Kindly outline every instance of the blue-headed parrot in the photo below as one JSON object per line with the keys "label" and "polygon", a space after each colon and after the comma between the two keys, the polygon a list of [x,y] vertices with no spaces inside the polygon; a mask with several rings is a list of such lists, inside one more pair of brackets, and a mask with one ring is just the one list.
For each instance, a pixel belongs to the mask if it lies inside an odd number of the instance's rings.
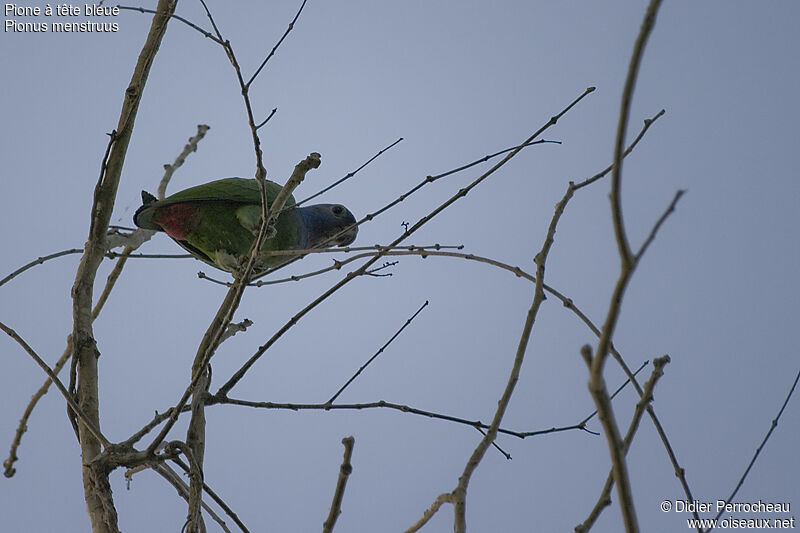
{"label": "blue-headed parrot", "polygon": [[[195,257],[221,270],[233,272],[240,268],[259,230],[261,219],[260,193],[256,180],[234,177],[221,179],[182,190],[162,200],[158,200],[146,191],[142,191],[143,204],[134,214],[134,222],[138,227],[164,232]],[[358,232],[357,225],[347,229],[356,222],[352,213],[341,204],[320,204],[297,208],[291,195],[274,224],[275,234],[264,241],[261,251],[286,250],[307,250],[312,248],[348,245],[354,241]],[[260,255],[251,275],[255,276],[292,258],[285,255]],[[282,188],[279,184],[265,180],[268,204],[272,203]],[[328,239],[340,233],[334,240]]]}

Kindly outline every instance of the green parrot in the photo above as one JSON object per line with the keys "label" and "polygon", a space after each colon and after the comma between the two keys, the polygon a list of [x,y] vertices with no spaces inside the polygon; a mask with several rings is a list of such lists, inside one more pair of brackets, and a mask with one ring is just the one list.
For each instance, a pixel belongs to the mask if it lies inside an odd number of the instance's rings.
{"label": "green parrot", "polygon": [[[240,268],[260,228],[261,210],[260,192],[256,180],[234,177],[217,180],[180,191],[162,200],[158,200],[146,191],[142,191],[143,204],[134,215],[134,223],[141,228],[164,232],[195,257],[221,270],[232,272]],[[337,245],[346,246],[354,241],[358,231],[353,214],[344,206],[337,204],[320,204],[297,208],[291,195],[274,223],[275,234],[264,241],[261,251],[286,250],[300,250]],[[294,256],[282,255],[261,255],[256,261],[252,275],[256,276]],[[265,180],[267,203],[272,203],[282,188],[279,184]],[[343,231],[335,240],[327,240]]]}

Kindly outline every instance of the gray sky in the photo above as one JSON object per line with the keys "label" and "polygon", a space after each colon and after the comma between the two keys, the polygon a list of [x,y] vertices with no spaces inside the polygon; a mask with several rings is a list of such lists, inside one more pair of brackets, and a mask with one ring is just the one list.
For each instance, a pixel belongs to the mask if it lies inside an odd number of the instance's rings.
{"label": "gray sky", "polygon": [[[667,109],[624,164],[624,216],[633,246],[640,244],[677,189],[688,190],[646,255],[629,288],[614,342],[632,368],[667,352],[673,360],[657,387],[654,404],[697,500],[712,501],[728,496],[774,418],[800,365],[795,336],[800,264],[797,163],[798,133],[797,2],[665,2],[645,54],[631,113],[630,139],[645,119]],[[412,244],[464,244],[465,250],[535,272],[533,260],[568,181],[589,177],[610,163],[622,84],[645,4],[629,2],[310,2],[291,34],[251,90],[257,116],[280,109],[261,134],[269,178],[282,182],[312,150],[322,153],[322,164],[295,193],[299,200],[341,177],[400,136],[406,140],[319,201],[344,203],[359,217],[384,205],[425,178],[521,142],[590,85],[598,88],[544,135],[563,144],[531,147],[413,236]],[[534,286],[502,270],[458,259],[406,257],[390,270],[392,277],[357,279],[302,320],[262,358],[230,396],[275,402],[324,402],[428,299],[431,305],[340,397],[343,402],[391,401],[469,419],[489,420],[505,385]],[[217,406],[209,409],[205,478],[253,531],[318,531],[328,511],[342,452],[341,437],[355,435],[354,467],[336,531],[402,531],[417,520],[438,494],[452,490],[481,434],[469,427],[386,410],[296,413]],[[93,186],[151,17],[126,11],[113,19],[120,31],[106,34],[3,33],[0,40],[3,93],[0,152],[4,168],[0,201],[0,278],[38,256],[84,245]],[[121,440],[176,402],[187,384],[191,359],[225,291],[196,277],[198,270],[224,280],[226,276],[195,260],[131,260],[95,328],[100,352],[102,430],[112,440]],[[172,22],[154,64],[128,152],[112,223],[130,226],[143,188],[154,192],[165,163],[171,163],[200,122],[212,128],[169,185],[172,192],[219,177],[253,175],[252,146],[235,77],[220,47],[184,25]],[[514,460],[490,450],[469,486],[469,531],[571,531],[593,507],[610,465],[605,438],[574,431],[521,440],[503,435],[496,441]],[[87,531],[77,446],[60,396],[54,389],[39,403],[24,437],[15,478],[0,481],[0,509],[8,531]],[[541,310],[504,427],[522,431],[574,424],[594,410],[579,346],[596,341],[575,316],[550,297]],[[618,267],[605,180],[576,195],[562,218],[545,278],[598,323],[603,321]],[[0,320],[17,330],[48,362],[58,359],[70,330],[71,290],[77,254],[38,266],[0,288]],[[342,272],[248,292],[236,316],[256,322],[249,331],[226,342],[212,361],[217,387],[292,315],[343,276]],[[796,451],[800,445],[799,399],[794,397],[735,501],[791,502],[791,514],[734,514],[735,518],[790,518],[800,504]],[[661,512],[661,500],[685,498],[652,424],[646,417],[629,454],[630,474],[643,531],[683,531],[688,513]],[[210,3],[218,25],[234,46],[246,74],[251,74],[285,29],[299,2]],[[178,531],[187,511],[175,491],[151,471],[136,475],[128,491],[119,469],[112,475],[120,526],[125,531]],[[387,243],[489,167],[485,165],[437,181],[361,229],[356,245]],[[0,439],[5,458],[17,421],[44,374],[11,339],[2,336]],[[613,402],[620,424],[626,427],[637,398],[628,389]],[[595,531],[620,530],[619,509],[615,504],[599,518]],[[180,247],[159,234],[140,251],[178,253]],[[452,531],[452,509],[444,508],[424,531]],[[200,5],[185,1],[177,13],[207,28]],[[289,267],[296,275],[331,263],[330,257],[313,257]],[[605,373],[610,389],[625,379],[612,362]],[[170,437],[185,439],[184,423]],[[25,23],[46,19],[5,16]],[[114,265],[106,260],[98,280]]]}

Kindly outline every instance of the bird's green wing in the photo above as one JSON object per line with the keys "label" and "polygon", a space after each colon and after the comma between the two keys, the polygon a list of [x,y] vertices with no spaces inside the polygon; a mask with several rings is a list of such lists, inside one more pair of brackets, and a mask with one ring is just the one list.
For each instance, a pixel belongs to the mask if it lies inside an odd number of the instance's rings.
{"label": "bird's green wing", "polygon": [[[158,202],[160,206],[187,201],[216,201],[221,200],[238,203],[251,204],[260,204],[260,193],[256,179],[232,177],[217,180],[185,189],[175,193]],[[281,190],[283,186],[269,180],[265,180],[268,203],[272,203]],[[291,195],[284,206],[288,207],[294,205],[296,200]]]}

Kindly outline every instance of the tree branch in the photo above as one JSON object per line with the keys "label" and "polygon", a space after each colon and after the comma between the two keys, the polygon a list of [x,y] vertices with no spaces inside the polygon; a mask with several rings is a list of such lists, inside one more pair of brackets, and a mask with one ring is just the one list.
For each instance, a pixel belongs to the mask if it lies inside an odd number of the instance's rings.
{"label": "tree branch", "polygon": [[[95,190],[88,238],[72,290],[73,304],[73,358],[78,364],[77,402],[93,426],[99,428],[99,414],[97,368],[98,352],[92,329],[92,296],[96,272],[106,252],[106,234],[129,141],[131,137],[138,108],[153,60],[158,50],[169,20],[176,6],[176,1],[160,0],[149,33],[138,59],[130,84],[126,90],[118,125],[110,140],[107,158],[103,162],[100,176]],[[79,425],[83,470],[84,492],[92,528],[95,533],[118,531],[116,514],[106,472],[97,471],[90,466],[93,460],[100,452],[100,441],[93,434],[86,423],[82,421]]]}
{"label": "tree branch", "polygon": [[[643,413],[653,398],[653,390],[657,381],[663,374],[663,367],[670,362],[670,357],[666,355],[653,360],[654,368],[649,379],[645,384],[643,394],[636,406],[634,414],[631,421],[623,443],[623,453],[627,454]],[[603,488],[597,502],[587,518],[583,523],[575,527],[575,533],[584,533],[590,530],[604,508],[611,504],[610,492],[612,488],[614,479],[612,469],[609,473]],[[591,351],[590,346],[583,347],[587,353]]]}
{"label": "tree branch", "polygon": [[609,309],[595,355],[591,362],[589,388],[598,410],[598,415],[603,425],[607,440],[624,524],[628,533],[635,533],[639,531],[627,469],[627,465],[617,424],[610,403],[606,402],[607,394],[603,374],[603,370],[609,347],[619,315],[622,298],[637,261],[631,252],[623,222],[621,199],[621,175],[624,143],[628,124],[631,101],[645,45],[655,23],[655,18],[662,0],[651,0],[648,7],[634,47],[623,92],[614,151],[614,161],[610,196],[614,231],[621,263],[619,279],[614,289]]}
{"label": "tree branch", "polygon": [[351,459],[354,445],[354,437],[350,436],[342,439],[342,443],[345,449],[342,463],[340,468],[336,486],[329,514],[323,525],[322,533],[332,533],[337,519],[341,512],[341,506],[343,499],[347,481],[352,471]]}
{"label": "tree branch", "polygon": [[[27,342],[18,335],[15,330],[0,322],[0,329],[8,335],[20,345],[34,360],[48,376],[50,381],[56,384],[57,389],[61,392],[70,408],[74,411],[81,422],[88,430],[95,439],[105,445],[111,444],[102,434],[96,425],[95,421],[85,414],[81,408],[76,402],[56,374],[41,358],[30,346]],[[7,474],[11,464],[5,464],[6,470],[6,477],[11,477],[14,473],[12,468],[11,475]]]}
{"label": "tree branch", "polygon": [[[799,369],[788,392],[776,416],[772,421],[769,429],[765,435],[732,492],[725,501],[732,502],[745,480],[756,460],[772,434],[775,428],[793,394],[800,379],[800,371]],[[715,521],[719,519],[724,510],[724,508],[719,511],[715,517]],[[708,533],[714,528],[709,528],[704,533]]]}
{"label": "tree branch", "polygon": [[424,303],[401,327],[375,354],[371,356],[369,360],[356,371],[356,373],[325,403],[332,404],[341,394],[361,373],[373,361],[383,352],[385,348],[395,340],[400,334],[429,303],[426,299]]}

